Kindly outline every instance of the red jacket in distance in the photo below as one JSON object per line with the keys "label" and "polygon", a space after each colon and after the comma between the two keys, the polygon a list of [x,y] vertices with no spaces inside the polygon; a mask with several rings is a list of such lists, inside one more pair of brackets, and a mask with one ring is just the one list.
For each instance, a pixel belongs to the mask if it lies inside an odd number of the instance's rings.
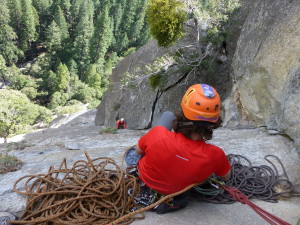
{"label": "red jacket in distance", "polygon": [[117,120],[116,123],[116,129],[123,129],[121,128],[126,129],[126,122],[125,121]]}

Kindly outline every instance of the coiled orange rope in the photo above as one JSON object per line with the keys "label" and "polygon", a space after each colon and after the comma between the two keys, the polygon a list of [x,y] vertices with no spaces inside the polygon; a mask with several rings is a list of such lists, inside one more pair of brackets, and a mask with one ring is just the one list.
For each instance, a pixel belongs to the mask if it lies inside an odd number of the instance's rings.
{"label": "coiled orange rope", "polygon": [[[10,221],[13,224],[47,224],[51,222],[55,224],[107,224],[125,215],[130,213],[130,211],[135,205],[133,198],[139,191],[139,186],[135,177],[123,171],[112,159],[104,157],[98,158],[91,160],[86,152],[87,161],[81,160],[74,163],[73,167],[68,170],[65,158],[58,169],[50,168],[48,174],[29,175],[21,178],[14,183],[14,191],[22,195],[27,195],[26,209],[20,220]],[[134,215],[124,218],[122,224],[130,224],[134,219]],[[133,189],[133,195],[131,198],[128,194],[128,189]],[[25,191],[20,191],[18,188],[23,183]],[[144,218],[143,213],[138,218]]]}

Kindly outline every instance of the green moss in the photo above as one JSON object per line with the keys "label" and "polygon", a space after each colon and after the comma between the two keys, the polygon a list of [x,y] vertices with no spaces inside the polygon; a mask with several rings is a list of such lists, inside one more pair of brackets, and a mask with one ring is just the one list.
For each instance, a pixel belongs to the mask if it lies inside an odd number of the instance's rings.
{"label": "green moss", "polygon": [[149,78],[150,86],[153,88],[151,89],[156,89],[159,85],[160,84],[160,80],[162,76],[159,72],[158,74],[153,75],[150,77]]}
{"label": "green moss", "polygon": [[112,127],[106,127],[108,128],[101,129],[99,132],[99,134],[116,134],[117,133],[117,129]]}

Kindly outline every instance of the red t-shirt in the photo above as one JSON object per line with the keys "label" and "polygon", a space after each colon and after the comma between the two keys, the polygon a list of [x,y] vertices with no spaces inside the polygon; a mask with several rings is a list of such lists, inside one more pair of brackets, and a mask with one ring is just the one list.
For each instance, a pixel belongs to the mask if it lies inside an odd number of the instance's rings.
{"label": "red t-shirt", "polygon": [[123,126],[124,129],[126,129],[126,122],[124,121],[122,122],[121,120],[117,120],[116,123],[116,129],[119,129],[119,126]]}
{"label": "red t-shirt", "polygon": [[231,167],[227,158],[222,149],[216,146],[209,144],[202,140],[198,141],[194,141],[185,137],[183,134],[169,131],[169,130],[162,126],[157,126],[152,129],[139,140],[138,144],[140,148],[146,154],[138,161],[138,166],[140,177],[145,184],[151,188],[163,194],[169,194],[177,192],[194,183],[202,182],[214,173],[219,176],[223,176],[229,171]]}

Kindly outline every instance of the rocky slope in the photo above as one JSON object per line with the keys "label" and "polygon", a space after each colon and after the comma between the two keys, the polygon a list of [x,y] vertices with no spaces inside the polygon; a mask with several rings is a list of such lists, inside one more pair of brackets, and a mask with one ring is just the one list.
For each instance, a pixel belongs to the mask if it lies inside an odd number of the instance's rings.
{"label": "rocky slope", "polygon": [[[50,128],[33,133],[27,134],[23,137],[27,144],[31,145],[23,150],[12,150],[8,154],[16,156],[24,162],[23,167],[18,171],[0,175],[0,211],[10,212],[15,215],[19,215],[25,207],[25,198],[13,192],[12,187],[16,180],[25,175],[31,174],[46,173],[50,165],[58,166],[65,156],[67,160],[68,165],[72,165],[76,160],[85,160],[84,152],[86,151],[93,158],[104,156],[113,158],[120,166],[123,153],[129,147],[137,143],[138,139],[148,130],[119,130],[117,134],[104,134],[100,135],[99,131],[102,127],[94,125],[94,121],[96,110],[91,110],[77,116],[55,128]],[[285,166],[290,179],[299,187],[300,185],[299,175],[300,173],[299,156],[291,140],[281,135],[269,135],[264,128],[258,129],[246,129],[234,130],[223,128],[215,131],[212,143],[222,147],[227,154],[231,153],[240,154],[247,157],[256,165],[267,164],[263,157],[268,154],[275,154],[280,158]],[[187,208],[177,213],[164,215],[157,215],[151,212],[146,212],[146,220],[136,221],[135,224],[218,224],[239,224],[268,224],[246,206],[242,206],[238,203],[231,205],[218,205],[199,202],[194,200]],[[258,205],[293,224],[299,219],[300,203],[300,198],[292,198],[292,199],[276,203],[268,203],[260,201],[255,201]]]}

